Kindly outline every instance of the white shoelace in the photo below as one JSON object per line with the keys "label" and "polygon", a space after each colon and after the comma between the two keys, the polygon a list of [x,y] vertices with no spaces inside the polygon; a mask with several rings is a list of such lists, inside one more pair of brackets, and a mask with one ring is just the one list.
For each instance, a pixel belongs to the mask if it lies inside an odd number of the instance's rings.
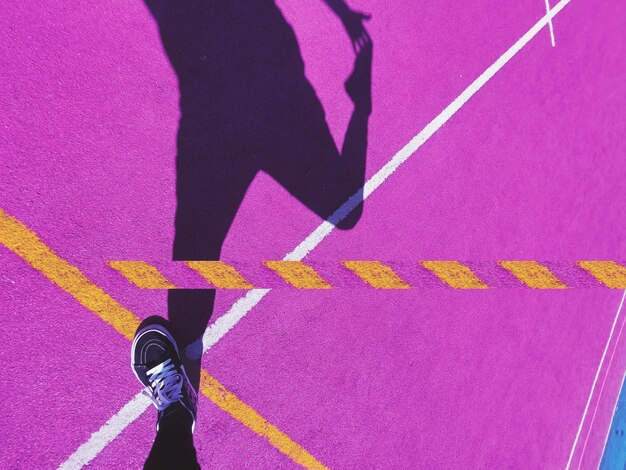
{"label": "white shoelace", "polygon": [[174,365],[170,358],[162,363],[147,371],[147,374],[151,385],[142,392],[150,398],[159,411],[163,410],[180,398],[183,384],[183,378],[181,374],[177,373]]}

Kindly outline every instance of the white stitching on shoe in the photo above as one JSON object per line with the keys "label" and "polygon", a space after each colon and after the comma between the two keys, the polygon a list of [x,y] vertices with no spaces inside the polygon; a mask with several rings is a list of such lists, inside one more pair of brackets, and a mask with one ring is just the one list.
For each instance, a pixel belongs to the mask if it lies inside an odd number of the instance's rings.
{"label": "white stitching on shoe", "polygon": [[147,361],[147,356],[149,347],[154,345],[159,347],[162,351],[166,351],[165,347],[163,347],[162,343],[164,342],[160,339],[150,339],[143,345],[140,352],[141,356],[141,360],[144,365]]}

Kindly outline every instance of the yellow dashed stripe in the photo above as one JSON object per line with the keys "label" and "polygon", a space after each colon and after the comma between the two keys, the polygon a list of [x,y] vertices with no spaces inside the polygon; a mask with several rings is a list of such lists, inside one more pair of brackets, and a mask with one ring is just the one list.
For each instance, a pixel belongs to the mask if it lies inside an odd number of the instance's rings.
{"label": "yellow dashed stripe", "polygon": [[117,271],[129,281],[140,288],[149,289],[173,289],[177,287],[169,282],[155,266],[143,261],[108,261],[107,264]]}
{"label": "yellow dashed stripe", "polygon": [[623,266],[613,261],[581,261],[576,264],[586,270],[599,281],[609,288],[626,289],[626,267]]}
{"label": "yellow dashed stripe", "polygon": [[[0,209],[0,242],[55,284],[75,298],[78,302],[91,311],[129,340],[132,340],[140,321],[138,317],[123,307],[105,292],[94,284],[76,267],[64,260],[42,242],[39,237],[20,222]],[[201,392],[220,408],[247,427],[267,440],[272,446],[299,464],[309,469],[323,469],[327,468],[303,448],[230,392],[219,382],[203,369],[201,373]]]}
{"label": "yellow dashed stripe", "polygon": [[422,261],[420,264],[431,271],[440,279],[449,286],[459,289],[486,289],[490,287],[482,282],[473,272],[469,267],[456,261]]}
{"label": "yellow dashed stripe", "polygon": [[186,261],[185,264],[197,272],[206,280],[216,288],[221,289],[254,289],[254,286],[247,281],[233,266],[221,261]]}
{"label": "yellow dashed stripe", "polygon": [[325,281],[311,266],[299,261],[265,261],[264,264],[282,277],[287,282],[296,288],[305,289],[330,289],[333,287]]}
{"label": "yellow dashed stripe", "polygon": [[341,261],[344,266],[352,271],[364,281],[371,286],[380,289],[410,289],[411,287],[400,278],[390,266],[378,261]]}
{"label": "yellow dashed stripe", "polygon": [[522,282],[529,287],[537,289],[560,289],[567,288],[547,267],[535,261],[500,261],[499,264],[510,272]]}
{"label": "yellow dashed stripe", "polygon": [[108,324],[112,326],[127,339],[132,340],[135,331],[140,322],[139,318],[121,305],[100,288],[94,284],[77,268],[58,256],[55,252],[43,243],[39,237],[20,222],[0,209],[0,242],[23,259],[27,263],[40,272],[52,282],[71,295],[82,305],[95,313]]}
{"label": "yellow dashed stripe", "polygon": [[288,436],[266,420],[253,409],[244,403],[229,391],[218,381],[203,370],[201,374],[200,391],[220,408],[234,417],[257,434],[265,438],[275,447],[295,462],[308,469],[327,469],[327,467],[317,460],[302,447],[292,440]]}

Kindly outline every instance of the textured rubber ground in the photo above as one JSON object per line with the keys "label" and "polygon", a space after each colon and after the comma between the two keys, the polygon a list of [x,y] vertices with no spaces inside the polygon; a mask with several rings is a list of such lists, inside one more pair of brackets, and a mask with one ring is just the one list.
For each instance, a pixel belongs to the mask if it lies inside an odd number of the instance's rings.
{"label": "textured rubber ground", "polygon": [[[297,461],[334,468],[371,468],[571,467],[594,467],[599,463],[626,364],[619,290],[593,289],[543,291],[509,289],[455,291],[446,289],[376,291],[355,289],[306,291],[279,289],[269,292],[204,355],[209,400],[201,397],[195,438],[201,464],[207,468],[294,468]],[[0,17],[1,179],[0,207],[116,301],[115,329],[8,248],[1,248],[0,294],[5,340],[0,352],[7,385],[0,396],[0,466],[7,468],[58,467],[140,391],[127,362],[130,342],[122,335],[142,318],[166,311],[166,291],[137,289],[105,264],[107,260],[170,260],[175,204],[175,139],[179,114],[176,78],[167,61],[153,19],[142,2],[45,2],[7,2]],[[625,3],[573,0],[552,20],[556,46],[552,47],[547,24],[369,197],[360,223],[351,231],[332,231],[304,260],[314,262],[345,260],[626,260],[625,109]],[[353,0],[351,5],[374,15],[368,26],[374,42],[373,101],[367,168],[368,177],[373,175],[546,14],[545,2],[404,2]],[[226,241],[224,259],[253,263],[284,258],[321,223],[268,176],[260,174],[249,189]],[[342,86],[352,67],[352,50],[340,23],[320,0],[282,0],[277,2],[298,36],[307,74],[323,104],[332,133],[339,142],[349,119],[350,103]],[[91,468],[138,468],[147,455],[154,433],[154,412],[143,413],[93,457]],[[219,321],[243,293],[219,291],[213,321]]]}

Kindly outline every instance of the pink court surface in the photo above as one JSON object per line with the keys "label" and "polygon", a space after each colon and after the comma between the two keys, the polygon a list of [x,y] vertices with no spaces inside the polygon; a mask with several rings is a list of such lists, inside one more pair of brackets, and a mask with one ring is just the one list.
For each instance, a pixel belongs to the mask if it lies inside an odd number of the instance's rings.
{"label": "pink court surface", "polygon": [[[490,290],[344,288],[331,290],[272,289],[203,354],[203,368],[248,409],[238,414],[202,396],[194,439],[202,468],[499,468],[595,468],[599,465],[626,365],[625,311],[620,311],[622,289]],[[367,26],[374,44],[367,178],[372,177],[426,127],[418,146],[365,201],[363,216],[353,230],[335,230],[314,246],[304,261],[367,260],[626,260],[626,123],[626,2],[552,1],[548,14],[544,0],[457,2],[351,0],[351,7],[373,14]],[[0,208],[137,317],[166,314],[166,291],[137,289],[106,265],[107,260],[170,260],[174,230],[176,134],[179,116],[177,79],[165,55],[153,17],[141,1],[78,2],[46,1],[3,2],[0,18],[0,157]],[[129,340],[10,249],[2,245],[0,279],[3,378],[0,399],[0,468],[140,468],[154,439],[155,409],[127,405],[141,390],[129,367]],[[343,88],[354,55],[340,22],[320,0],[277,0],[278,5],[296,34],[308,77],[324,107],[332,135],[341,142],[352,106]],[[224,246],[223,259],[247,262],[283,259],[323,222],[262,172],[247,192]],[[211,323],[227,317],[244,291],[219,291]]]}

